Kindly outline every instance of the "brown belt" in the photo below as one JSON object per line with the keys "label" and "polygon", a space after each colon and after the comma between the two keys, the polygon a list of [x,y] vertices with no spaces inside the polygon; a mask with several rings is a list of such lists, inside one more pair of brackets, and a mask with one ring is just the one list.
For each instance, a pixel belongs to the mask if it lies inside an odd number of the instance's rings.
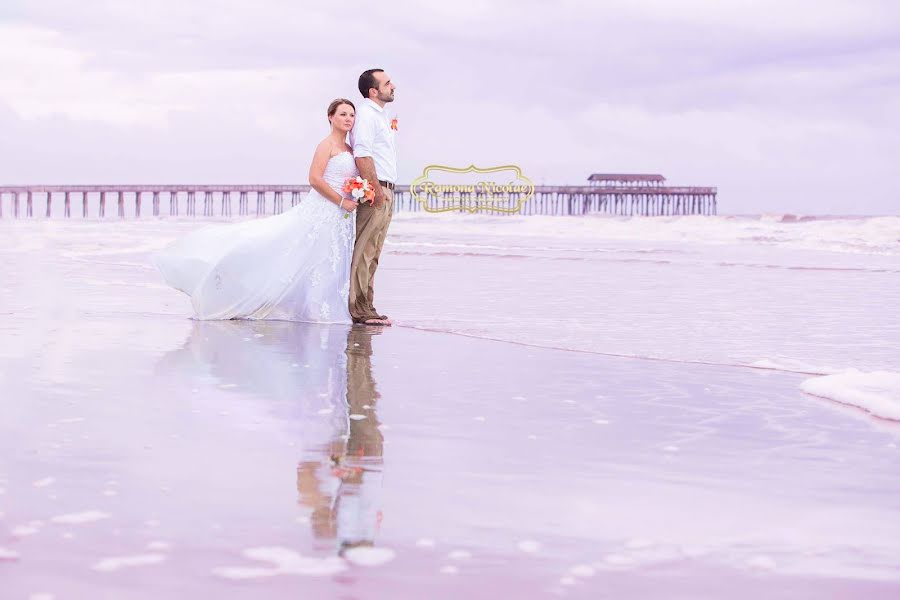
{"label": "brown belt", "polygon": [[379,180],[379,183],[383,186],[388,188],[389,189],[393,190],[395,186],[395,184],[391,182],[383,181],[385,180]]}

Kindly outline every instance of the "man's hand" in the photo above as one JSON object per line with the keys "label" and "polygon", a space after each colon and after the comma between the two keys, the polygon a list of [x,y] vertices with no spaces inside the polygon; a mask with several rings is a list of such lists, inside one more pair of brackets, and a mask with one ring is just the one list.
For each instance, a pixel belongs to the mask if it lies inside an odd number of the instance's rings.
{"label": "man's hand", "polygon": [[373,208],[379,208],[385,204],[386,198],[383,190],[381,184],[376,181],[374,187],[374,197],[372,203]]}

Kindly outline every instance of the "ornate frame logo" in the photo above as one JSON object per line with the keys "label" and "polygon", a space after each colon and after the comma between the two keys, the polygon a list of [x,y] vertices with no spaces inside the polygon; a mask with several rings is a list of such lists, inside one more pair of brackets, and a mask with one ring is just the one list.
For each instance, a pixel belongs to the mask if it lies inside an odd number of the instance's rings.
{"label": "ornate frame logo", "polygon": [[[447,212],[452,211],[474,213],[480,210],[489,210],[493,212],[508,213],[520,212],[525,202],[534,196],[534,183],[523,174],[517,165],[505,165],[488,168],[481,168],[471,165],[465,168],[457,168],[441,165],[429,165],[424,169],[423,174],[412,182],[409,187],[412,198],[421,204],[426,212]],[[478,173],[492,173],[512,170],[515,176],[509,183],[500,183],[492,181],[479,181],[474,183],[452,184],[439,184],[431,179],[432,171],[442,171],[455,174]]]}

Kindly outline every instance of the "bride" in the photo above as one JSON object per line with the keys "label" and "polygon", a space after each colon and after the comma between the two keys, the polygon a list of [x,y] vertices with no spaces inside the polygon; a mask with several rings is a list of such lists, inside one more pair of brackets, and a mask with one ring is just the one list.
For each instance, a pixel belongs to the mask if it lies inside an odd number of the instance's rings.
{"label": "bride", "polygon": [[316,148],[309,174],[310,192],[300,203],[281,214],[245,222],[210,225],[178,239],[151,258],[168,284],[190,296],[196,319],[265,319],[348,324],[352,323],[348,305],[350,274],[356,219],[347,217],[359,204],[341,193],[344,181],[358,172],[352,152],[345,140],[355,121],[355,107],[351,101],[340,98],[330,102],[327,112],[332,131]]}

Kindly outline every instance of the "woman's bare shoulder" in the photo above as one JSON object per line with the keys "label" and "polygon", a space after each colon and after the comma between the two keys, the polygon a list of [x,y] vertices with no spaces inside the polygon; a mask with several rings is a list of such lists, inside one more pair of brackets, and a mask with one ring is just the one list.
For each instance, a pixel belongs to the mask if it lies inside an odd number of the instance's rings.
{"label": "woman's bare shoulder", "polygon": [[333,155],[334,153],[333,147],[334,145],[333,141],[328,138],[324,138],[326,139],[321,140],[317,146],[314,153],[317,157],[322,156],[329,157]]}

